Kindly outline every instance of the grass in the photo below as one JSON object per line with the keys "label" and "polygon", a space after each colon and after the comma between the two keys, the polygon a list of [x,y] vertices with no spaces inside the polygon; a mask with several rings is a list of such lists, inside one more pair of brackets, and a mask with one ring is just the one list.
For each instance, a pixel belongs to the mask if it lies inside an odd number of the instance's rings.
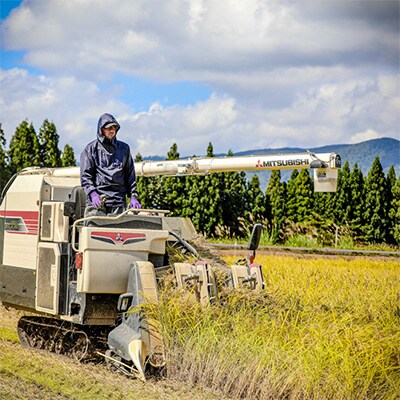
{"label": "grass", "polygon": [[396,399],[400,397],[400,266],[398,260],[325,258],[297,258],[289,256],[264,256],[256,260],[263,264],[267,287],[264,293],[249,293],[245,291],[225,292],[222,303],[204,308],[191,301],[187,294],[165,291],[159,304],[147,305],[147,311],[161,322],[169,358],[168,377],[221,391],[230,398],[263,399]]}
{"label": "grass", "polygon": [[311,237],[307,235],[296,234],[291,236],[285,241],[284,246],[290,247],[309,248],[315,248],[322,247],[321,245],[316,238]]}
{"label": "grass", "polygon": [[[261,236],[259,246],[276,246],[278,249],[280,246],[287,247],[312,248],[332,248],[356,250],[385,251],[393,252],[400,251],[399,246],[382,243],[358,243],[349,236],[338,236],[337,246],[336,247],[333,239],[330,245],[321,242],[315,237],[309,234],[294,233],[287,236],[283,243],[277,244],[275,239],[271,233],[265,230],[264,230]],[[248,239],[242,238],[231,238],[225,237],[213,238],[207,238],[208,243],[225,244],[248,245]]]}

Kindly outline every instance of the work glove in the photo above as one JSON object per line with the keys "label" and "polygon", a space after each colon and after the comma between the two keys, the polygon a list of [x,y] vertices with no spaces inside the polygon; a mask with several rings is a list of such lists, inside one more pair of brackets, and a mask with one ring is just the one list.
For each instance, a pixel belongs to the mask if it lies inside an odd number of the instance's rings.
{"label": "work glove", "polygon": [[89,194],[91,202],[94,207],[99,208],[102,206],[102,202],[99,194],[95,191],[94,191]]}
{"label": "work glove", "polygon": [[129,208],[141,209],[142,207],[138,200],[137,201],[136,197],[132,196],[129,204]]}

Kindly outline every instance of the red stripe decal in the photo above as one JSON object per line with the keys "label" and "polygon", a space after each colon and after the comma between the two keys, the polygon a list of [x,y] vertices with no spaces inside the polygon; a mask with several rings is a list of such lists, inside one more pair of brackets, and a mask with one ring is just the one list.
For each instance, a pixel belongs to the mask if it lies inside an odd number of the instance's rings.
{"label": "red stripe decal", "polygon": [[24,219],[25,220],[31,220],[37,222],[38,222],[39,211],[24,211],[4,210],[0,210],[0,216],[11,217],[20,217]]}
{"label": "red stripe decal", "polygon": [[39,212],[35,211],[27,211],[5,210],[0,210],[0,216],[5,217],[5,231],[8,233],[28,235],[37,235],[39,226]]}

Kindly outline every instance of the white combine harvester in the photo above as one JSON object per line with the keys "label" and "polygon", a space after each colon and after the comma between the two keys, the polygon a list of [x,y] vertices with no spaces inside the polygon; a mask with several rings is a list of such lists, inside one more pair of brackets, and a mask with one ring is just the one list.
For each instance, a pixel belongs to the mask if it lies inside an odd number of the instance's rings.
{"label": "white combine harvester", "polygon": [[[22,317],[19,322],[18,333],[22,344],[72,356],[80,360],[100,354],[115,367],[143,380],[147,366],[162,367],[165,363],[163,341],[158,331],[137,312],[128,312],[147,299],[157,300],[158,292],[157,283],[160,275],[168,268],[174,270],[177,286],[190,286],[200,302],[206,303],[218,296],[213,266],[199,259],[193,264],[189,262],[170,263],[168,249],[170,243],[177,243],[196,258],[197,254],[190,242],[197,232],[188,218],[168,217],[168,210],[129,210],[117,216],[84,217],[86,195],[80,186],[79,168],[32,168],[20,171],[8,183],[0,200],[0,299],[5,306],[28,311],[37,315]],[[208,174],[215,172],[313,168],[315,191],[335,191],[341,156],[334,153],[318,154],[300,154],[215,158],[195,158],[182,160],[135,163],[136,176]],[[254,264],[252,259],[245,265],[232,265],[229,271],[229,284],[234,287],[248,286],[259,291],[264,287],[261,265]],[[256,251],[261,233],[261,225],[255,225],[248,250]]]}

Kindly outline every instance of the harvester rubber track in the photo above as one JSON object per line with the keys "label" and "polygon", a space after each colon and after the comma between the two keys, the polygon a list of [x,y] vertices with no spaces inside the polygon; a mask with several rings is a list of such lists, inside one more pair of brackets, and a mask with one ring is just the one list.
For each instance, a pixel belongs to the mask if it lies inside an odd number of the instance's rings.
{"label": "harvester rubber track", "polygon": [[104,327],[98,327],[94,330],[92,325],[88,330],[86,326],[79,326],[67,321],[58,320],[51,318],[35,316],[24,316],[18,322],[18,334],[21,344],[25,347],[47,350],[59,354],[64,355],[82,362],[92,361],[96,362],[101,361],[97,351],[104,351],[107,347],[106,338],[108,333]]}

